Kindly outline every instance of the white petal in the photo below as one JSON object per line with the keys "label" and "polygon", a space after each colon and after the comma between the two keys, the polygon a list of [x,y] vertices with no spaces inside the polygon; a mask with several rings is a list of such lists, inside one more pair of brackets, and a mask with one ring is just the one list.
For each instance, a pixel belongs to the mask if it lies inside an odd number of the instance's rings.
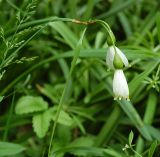
{"label": "white petal", "polygon": [[129,99],[129,91],[127,82],[125,76],[123,72],[123,70],[115,70],[113,82],[113,90],[115,97],[120,99],[122,98]]}
{"label": "white petal", "polygon": [[116,47],[116,51],[122,60],[122,61],[124,64],[126,68],[128,65],[128,60],[124,54],[120,49]]}
{"label": "white petal", "polygon": [[110,69],[114,69],[114,67],[113,62],[115,53],[114,48],[115,47],[111,46],[109,48],[108,46],[106,58],[106,62],[107,64]]}
{"label": "white petal", "polygon": [[114,46],[110,46],[109,48],[108,46],[106,58],[106,62],[109,68],[111,69],[115,69],[113,64],[115,52],[115,50],[116,48],[116,51],[122,60],[123,64],[124,62],[125,67],[128,66],[128,60],[121,50],[119,48],[115,47],[115,48],[114,50]]}

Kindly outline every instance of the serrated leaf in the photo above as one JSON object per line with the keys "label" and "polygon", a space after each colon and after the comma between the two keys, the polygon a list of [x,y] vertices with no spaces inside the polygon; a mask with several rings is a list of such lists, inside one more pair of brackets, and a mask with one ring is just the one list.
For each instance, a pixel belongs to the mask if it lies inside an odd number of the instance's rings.
{"label": "serrated leaf", "polygon": [[9,156],[17,154],[25,150],[26,149],[22,146],[18,144],[11,143],[7,142],[0,142],[0,156]]}
{"label": "serrated leaf", "polygon": [[24,96],[20,98],[16,105],[15,110],[16,114],[23,114],[35,112],[42,111],[46,110],[48,107],[48,103],[41,98],[43,97],[39,97],[37,96],[38,97],[28,96]]}
{"label": "serrated leaf", "polygon": [[129,139],[129,144],[131,147],[133,139],[134,135],[132,131],[131,131],[129,135],[128,141]]}
{"label": "serrated leaf", "polygon": [[[67,112],[66,112],[62,110],[60,113],[58,120],[58,123],[68,126],[71,126],[74,122],[74,121]],[[52,120],[55,120],[56,116],[56,111],[55,108],[53,112],[52,110]]]}
{"label": "serrated leaf", "polygon": [[32,123],[33,123],[33,127],[34,131],[39,138],[43,138],[46,134],[49,128],[50,123],[51,119],[51,116],[49,110],[46,111],[40,114],[33,116]]}

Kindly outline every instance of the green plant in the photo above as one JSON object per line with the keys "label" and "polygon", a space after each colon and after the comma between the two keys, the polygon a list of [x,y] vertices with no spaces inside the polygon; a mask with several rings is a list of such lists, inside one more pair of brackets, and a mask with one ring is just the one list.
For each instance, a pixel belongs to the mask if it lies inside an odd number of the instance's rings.
{"label": "green plant", "polygon": [[[159,77],[160,49],[159,45],[160,39],[160,14],[158,10],[159,2],[155,0],[153,1],[115,0],[117,1],[70,0],[66,1],[62,0],[55,1],[45,0],[41,1],[37,0],[25,0],[21,1],[0,0],[0,102],[0,156],[27,157],[54,156],[58,157],[67,156],[100,156],[109,157],[144,156],[151,157],[159,155],[160,128],[159,127]],[[113,100],[114,94],[112,90],[113,71],[108,69],[104,61],[110,45],[116,46],[125,54],[129,61],[129,65],[123,69],[128,83],[130,95],[130,102],[124,99],[120,100]]]}

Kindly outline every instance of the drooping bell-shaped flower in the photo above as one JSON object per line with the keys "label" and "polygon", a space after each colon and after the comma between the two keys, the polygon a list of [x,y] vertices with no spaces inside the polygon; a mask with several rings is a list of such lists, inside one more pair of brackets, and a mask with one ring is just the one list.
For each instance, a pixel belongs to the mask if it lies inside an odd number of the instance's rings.
{"label": "drooping bell-shaped flower", "polygon": [[123,72],[123,67],[129,66],[128,65],[128,60],[124,54],[122,53],[120,49],[119,49],[115,46],[110,46],[108,49],[108,50],[106,58],[106,62],[108,66],[110,69],[114,69],[115,70],[114,74],[113,83],[113,92],[115,96],[115,99],[121,99],[123,98],[129,100],[129,90],[127,82],[125,76]]}
{"label": "drooping bell-shaped flower", "polygon": [[129,100],[129,90],[127,82],[124,74],[122,69],[117,69],[117,71],[116,69],[114,73],[113,84],[113,92],[115,96],[115,99],[121,99],[123,98]]}
{"label": "drooping bell-shaped flower", "polygon": [[113,46],[109,46],[107,50],[106,61],[107,64],[110,69],[116,69],[116,66],[115,68],[113,61],[114,63],[115,55],[117,53],[121,60],[123,64],[123,66],[127,67],[128,65],[128,60],[121,50],[115,46],[111,45]]}

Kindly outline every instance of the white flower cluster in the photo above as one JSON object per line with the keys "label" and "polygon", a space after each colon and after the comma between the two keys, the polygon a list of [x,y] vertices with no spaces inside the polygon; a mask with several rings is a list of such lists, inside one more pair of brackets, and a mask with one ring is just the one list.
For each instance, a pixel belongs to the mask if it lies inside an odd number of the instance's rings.
{"label": "white flower cluster", "polygon": [[122,51],[115,46],[114,47],[113,45],[108,47],[108,50],[106,58],[106,62],[109,68],[115,70],[114,74],[113,83],[113,92],[115,96],[115,99],[117,99],[121,100],[123,98],[129,100],[129,90],[127,82],[125,76],[123,72],[123,67],[127,67],[128,65],[128,60],[124,54],[123,55]]}

